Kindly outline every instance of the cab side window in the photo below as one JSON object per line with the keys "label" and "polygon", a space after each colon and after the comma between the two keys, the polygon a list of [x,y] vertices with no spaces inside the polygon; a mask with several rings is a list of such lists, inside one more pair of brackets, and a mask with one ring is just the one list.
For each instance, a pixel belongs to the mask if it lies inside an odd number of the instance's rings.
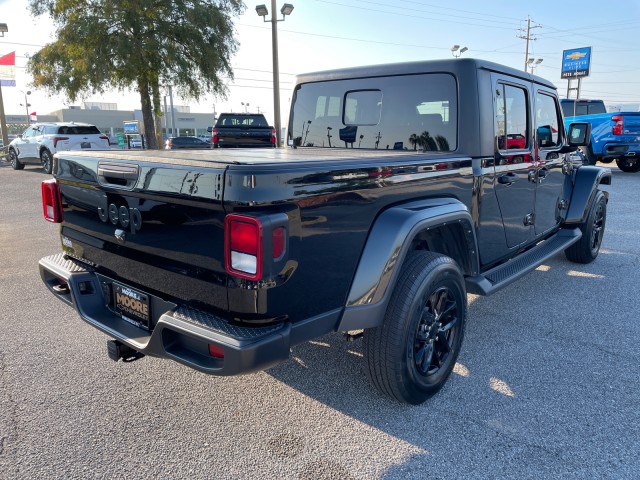
{"label": "cab side window", "polygon": [[29,127],[23,132],[22,137],[25,138],[29,138],[33,136],[34,136],[34,127]]}
{"label": "cab side window", "polygon": [[560,130],[562,123],[559,109],[553,96],[545,94],[541,92],[537,92],[536,97],[536,140],[539,148],[551,148],[559,146],[562,141]]}
{"label": "cab side window", "polygon": [[499,150],[525,149],[527,146],[527,138],[529,138],[527,108],[527,93],[525,89],[509,85],[499,85],[496,91],[496,134],[497,146]]}

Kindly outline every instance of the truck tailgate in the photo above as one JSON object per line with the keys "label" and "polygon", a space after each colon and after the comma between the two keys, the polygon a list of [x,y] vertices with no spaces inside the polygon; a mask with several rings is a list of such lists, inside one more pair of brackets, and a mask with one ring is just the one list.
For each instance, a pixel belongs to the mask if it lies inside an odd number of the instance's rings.
{"label": "truck tailgate", "polygon": [[624,115],[623,132],[624,135],[636,135],[640,136],[640,112],[634,113],[624,112],[623,117]]}
{"label": "truck tailgate", "polygon": [[59,184],[64,213],[61,233],[64,252],[68,255],[99,266],[100,272],[130,287],[141,288],[150,293],[159,293],[165,298],[198,303],[221,310],[227,310],[226,278],[223,254],[223,227],[222,188],[226,165],[210,162],[205,169],[174,162],[137,162],[135,157],[118,156],[65,152],[57,156],[56,176]]}
{"label": "truck tailgate", "polygon": [[216,144],[220,147],[272,147],[271,138],[272,140],[272,129],[269,127],[258,127],[254,128],[246,127],[217,127],[218,143]]}

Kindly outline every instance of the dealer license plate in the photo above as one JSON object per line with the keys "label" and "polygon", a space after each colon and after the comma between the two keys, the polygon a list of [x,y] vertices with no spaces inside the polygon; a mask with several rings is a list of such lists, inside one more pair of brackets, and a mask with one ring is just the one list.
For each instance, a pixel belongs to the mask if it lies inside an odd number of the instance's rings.
{"label": "dealer license plate", "polygon": [[149,330],[150,328],[150,304],[148,295],[126,286],[114,283],[114,303],[115,309],[121,316],[124,320],[137,326]]}
{"label": "dealer license plate", "polygon": [[89,142],[81,142],[81,148],[85,149],[86,148],[91,148],[91,143]]}

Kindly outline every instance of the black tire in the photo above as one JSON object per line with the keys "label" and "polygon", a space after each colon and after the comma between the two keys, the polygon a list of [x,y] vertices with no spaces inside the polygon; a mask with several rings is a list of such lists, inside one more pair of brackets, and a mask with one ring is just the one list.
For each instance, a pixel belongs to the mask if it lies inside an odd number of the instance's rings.
{"label": "black tire", "polygon": [[10,149],[9,152],[9,160],[11,165],[14,170],[20,170],[24,169],[25,165],[18,159],[18,156],[14,149]]}
{"label": "black tire", "polygon": [[579,147],[583,154],[585,159],[584,164],[587,165],[596,165],[596,164],[598,160],[596,156],[594,154],[590,145],[583,147]]}
{"label": "black tire", "polygon": [[364,354],[367,365],[367,374],[371,382],[380,392],[397,401],[416,405],[422,403],[441,389],[453,369],[462,345],[467,308],[466,294],[463,276],[457,263],[449,257],[427,251],[417,251],[410,254],[403,266],[390,300],[382,326],[364,331]]}
{"label": "black tire", "polygon": [[603,193],[598,191],[593,201],[586,220],[580,227],[582,234],[581,239],[565,250],[565,255],[568,260],[576,263],[587,264],[592,262],[598,255],[602,242],[606,224],[606,218],[607,202]]}
{"label": "black tire", "polygon": [[616,159],[616,163],[619,169],[627,173],[634,173],[640,171],[640,159],[638,158],[623,157],[623,158]]}
{"label": "black tire", "polygon": [[42,167],[47,174],[51,174],[52,172],[53,162],[53,158],[49,150],[45,148],[41,151],[40,156]]}

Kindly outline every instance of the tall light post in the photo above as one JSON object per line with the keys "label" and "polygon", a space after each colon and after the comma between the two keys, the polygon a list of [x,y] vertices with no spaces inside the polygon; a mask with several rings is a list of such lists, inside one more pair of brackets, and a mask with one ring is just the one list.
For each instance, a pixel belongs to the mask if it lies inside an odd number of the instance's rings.
{"label": "tall light post", "polygon": [[533,74],[534,72],[534,68],[538,66],[544,60],[541,58],[536,59],[534,58],[529,58],[527,61],[527,63],[530,69],[530,73]]}
{"label": "tall light post", "polygon": [[259,16],[263,17],[264,22],[271,21],[272,27],[272,43],[273,65],[274,110],[274,119],[276,134],[277,147],[281,147],[281,129],[280,106],[279,75],[278,49],[277,28],[277,22],[284,21],[287,15],[290,15],[294,8],[293,4],[285,3],[281,9],[282,19],[277,19],[275,15],[276,7],[276,0],[271,0],[271,6],[272,12],[270,20],[265,19],[268,12],[266,5],[262,4],[256,6],[256,11]]}
{"label": "tall light post", "polygon": [[463,53],[464,53],[469,50],[467,49],[469,48],[465,47],[460,48],[460,45],[453,45],[451,48],[452,55],[456,58],[460,57]]}
{"label": "tall light post", "polygon": [[31,95],[32,91],[28,90],[25,92],[21,90],[20,91],[24,96],[24,104],[20,104],[20,105],[25,107],[27,124],[29,124],[30,123],[29,118],[30,117],[29,112],[29,107],[32,105],[28,103],[28,95]]}
{"label": "tall light post", "polygon": [[245,113],[249,112],[248,111],[248,107],[251,105],[247,102],[248,103],[241,102],[241,105],[244,106],[245,110]]}
{"label": "tall light post", "polygon": [[[6,122],[6,118],[4,108],[3,98],[2,94],[1,81],[0,82],[0,127],[2,131],[2,136],[3,146],[6,147],[9,143],[8,139],[8,135]],[[8,32],[8,27],[6,23],[0,23],[0,36],[4,38],[4,33]]]}

